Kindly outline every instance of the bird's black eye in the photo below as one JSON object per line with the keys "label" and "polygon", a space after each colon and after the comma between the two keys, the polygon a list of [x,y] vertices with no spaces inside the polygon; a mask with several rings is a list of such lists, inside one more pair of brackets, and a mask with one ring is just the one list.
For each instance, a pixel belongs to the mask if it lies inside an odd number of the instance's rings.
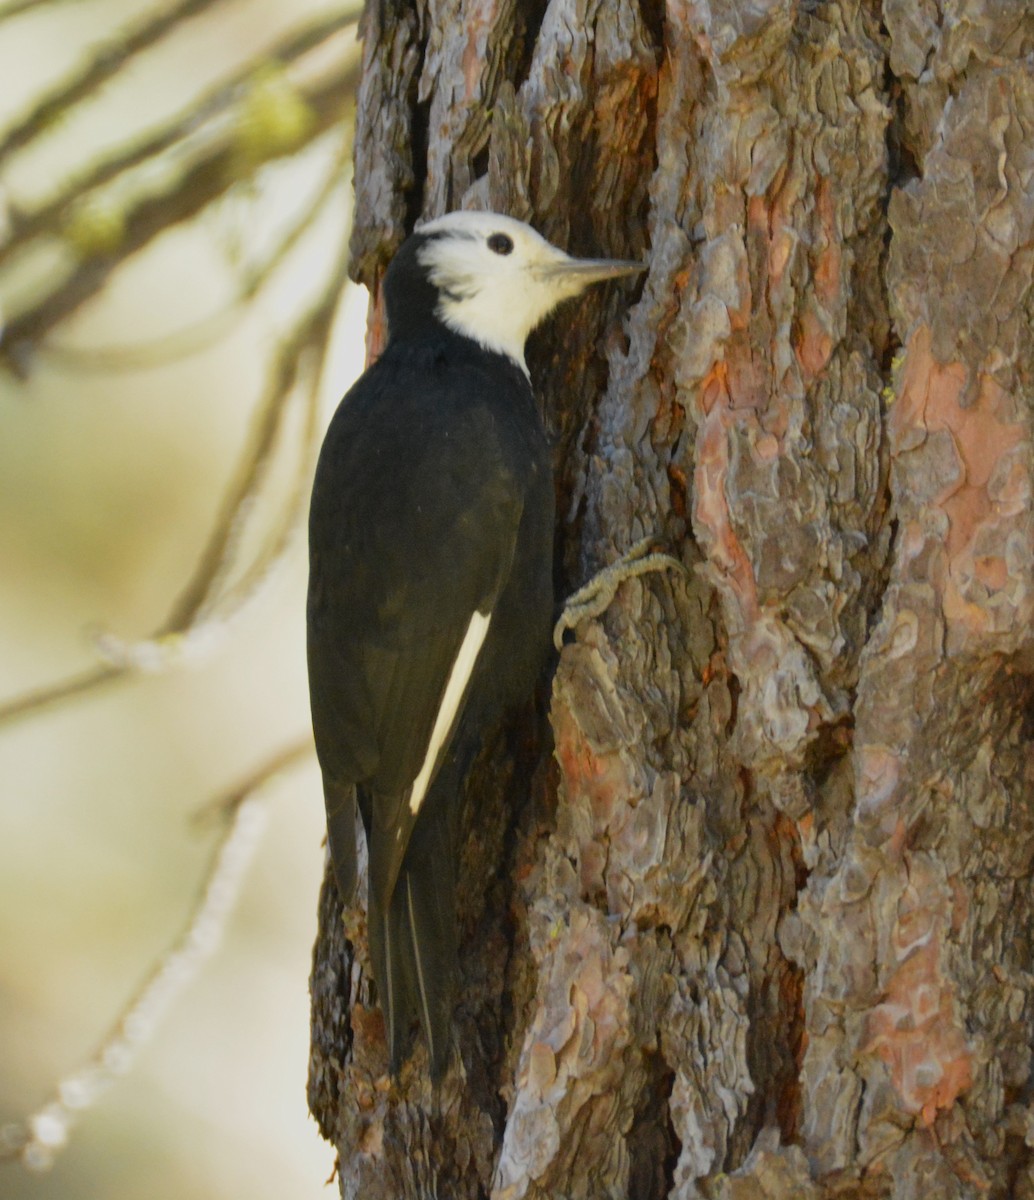
{"label": "bird's black eye", "polygon": [[499,255],[507,255],[511,253],[514,247],[513,240],[507,235],[503,233],[494,233],[488,237],[487,244],[490,250]]}

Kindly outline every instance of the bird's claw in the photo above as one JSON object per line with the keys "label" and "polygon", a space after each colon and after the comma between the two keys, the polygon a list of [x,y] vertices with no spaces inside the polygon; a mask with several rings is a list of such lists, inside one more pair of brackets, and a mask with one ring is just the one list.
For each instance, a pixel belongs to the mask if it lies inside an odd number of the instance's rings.
{"label": "bird's claw", "polygon": [[680,560],[669,554],[651,549],[658,543],[655,537],[646,537],[637,542],[620,558],[600,571],[568,598],[553,631],[554,646],[558,651],[562,648],[564,632],[568,629],[574,629],[580,621],[600,616],[611,604],[621,583],[629,579],[653,572],[672,569],[688,574],[687,568]]}

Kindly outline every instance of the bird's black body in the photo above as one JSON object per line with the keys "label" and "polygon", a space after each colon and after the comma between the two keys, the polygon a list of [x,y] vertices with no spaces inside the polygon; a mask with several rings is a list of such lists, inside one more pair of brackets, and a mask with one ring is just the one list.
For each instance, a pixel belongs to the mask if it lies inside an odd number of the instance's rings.
{"label": "bird's black body", "polygon": [[[430,1043],[433,1075],[439,1076],[447,1062],[455,970],[454,891],[458,799],[464,775],[483,731],[507,706],[529,695],[548,649],[553,600],[551,575],[554,501],[549,448],[528,380],[516,364],[431,320],[409,328],[403,313],[386,351],[344,398],[331,424],[319,460],[311,507],[308,658],[313,723],[326,794],[331,852],[341,890],[348,898],[355,883],[354,789],[365,826],[369,853],[369,934],[373,964],[395,1069],[406,1052],[413,1016],[420,1016]],[[409,811],[410,788],[422,765],[450,670],[475,611],[492,615],[457,721],[416,815]]]}
{"label": "bird's black body", "polygon": [[365,827],[369,861],[368,928],[372,967],[386,1024],[391,1069],[397,1071],[408,1050],[414,1016],[427,1037],[432,1077],[440,1079],[448,1062],[457,955],[454,902],[460,796],[466,772],[483,736],[507,707],[529,696],[548,651],[553,606],[552,563],[554,500],[550,452],[523,361],[527,332],[563,300],[596,281],[639,272],[638,263],[572,259],[522,223],[495,214],[453,213],[430,224],[403,244],[384,279],[389,341],[384,353],[344,398],[330,425],[317,468],[311,508],[308,655],[312,717],[327,806],[329,844],[339,888],[347,901],[356,885],[356,801]]}

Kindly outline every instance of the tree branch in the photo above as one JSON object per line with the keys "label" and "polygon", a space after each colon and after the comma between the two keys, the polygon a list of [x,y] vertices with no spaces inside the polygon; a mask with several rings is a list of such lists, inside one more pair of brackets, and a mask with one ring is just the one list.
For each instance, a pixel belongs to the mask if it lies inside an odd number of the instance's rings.
{"label": "tree branch", "polygon": [[182,0],[179,4],[163,12],[148,15],[134,27],[120,31],[113,39],[105,43],[85,62],[76,67],[69,76],[33,105],[8,131],[0,141],[0,164],[63,117],[80,101],[99,88],[125,66],[130,59],[157,43],[172,28],[216,5],[223,0]]}
{"label": "tree branch", "polygon": [[[163,186],[134,203],[126,215],[119,245],[114,252],[80,261],[73,269],[55,282],[41,299],[9,321],[0,344],[0,354],[14,370],[26,373],[36,345],[55,327],[101,290],[117,266],[170,227],[193,217],[234,184],[254,174],[260,164],[243,164],[232,130],[222,136],[190,166],[185,175],[170,186]],[[355,61],[348,63],[343,75],[337,72],[299,90],[300,98],[311,114],[310,141],[343,118],[352,102],[359,66]],[[298,145],[271,149],[269,160],[296,152]]]}
{"label": "tree branch", "polygon": [[61,3],[68,3],[70,0],[13,0],[0,10],[0,24],[38,8],[55,6]]}
{"label": "tree branch", "polygon": [[[7,240],[0,244],[0,263],[4,262],[35,237],[54,232],[69,207],[86,195],[143,163],[151,162],[197,131],[207,122],[219,116],[239,100],[242,88],[255,76],[255,66],[251,62],[149,133],[126,144],[62,185],[57,193],[34,208],[25,211],[12,204]],[[307,25],[264,50],[259,57],[286,67],[355,24],[358,16],[351,12],[337,12]]]}
{"label": "tree branch", "polygon": [[94,1106],[118,1079],[130,1071],[142,1048],[152,1039],[175,1000],[217,949],[239,895],[244,876],[256,850],[266,823],[265,803],[258,794],[277,777],[306,758],[311,751],[311,739],[306,738],[281,751],[249,775],[225,797],[211,804],[229,817],[229,823],[218,844],[198,896],[182,933],[157,963],[119,1017],[113,1029],[85,1065],[60,1080],[50,1100],[28,1118],[0,1129],[0,1162],[19,1160],[31,1170],[47,1170],[67,1143],[71,1129],[83,1111]]}
{"label": "tree branch", "polygon": [[345,238],[323,290],[279,351],[255,422],[250,446],[225,499],[222,512],[193,576],[172,610],[166,628],[169,632],[194,626],[214,610],[214,596],[233,563],[251,502],[265,479],[286,411],[286,401],[297,386],[301,373],[309,374],[304,447],[290,496],[273,536],[240,581],[222,597],[221,609],[243,605],[283,554],[302,510],[318,444],[318,398],[330,327],[343,289],[347,282],[348,250]]}
{"label": "tree branch", "polygon": [[190,322],[176,330],[140,342],[82,346],[66,345],[51,339],[39,351],[52,364],[72,367],[78,371],[118,371],[151,368],[175,361],[206,348],[222,338],[243,313],[243,306],[260,292],[343,185],[343,178],[352,143],[349,131],[321,182],[302,211],[267,254],[263,260],[245,271],[240,292],[222,307]]}
{"label": "tree branch", "polygon": [[127,672],[128,667],[106,663],[91,668],[56,683],[22,694],[0,704],[0,726],[37,714],[49,707],[89,692],[107,683],[115,681]]}
{"label": "tree branch", "polygon": [[[347,282],[348,240],[345,234],[323,288],[281,347],[273,366],[248,447],[224,501],[222,512],[188,584],[153,637],[132,642],[106,630],[95,634],[95,645],[107,663],[50,686],[0,704],[0,725],[37,714],[46,708],[134,673],[162,671],[207,651],[220,632],[256,596],[290,548],[304,507],[319,440],[319,390],[330,330],[341,294]],[[303,444],[290,492],[272,531],[251,564],[234,584],[220,592],[220,587],[234,565],[252,501],[265,481],[286,411],[286,403],[304,375],[308,379]]]}

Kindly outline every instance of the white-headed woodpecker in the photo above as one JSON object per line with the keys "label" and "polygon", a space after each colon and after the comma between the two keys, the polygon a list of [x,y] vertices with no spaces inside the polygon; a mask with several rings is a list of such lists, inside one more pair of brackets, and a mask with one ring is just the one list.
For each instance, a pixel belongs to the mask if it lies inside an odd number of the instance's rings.
{"label": "white-headed woodpecker", "polygon": [[344,397],[330,425],[319,459],[311,503],[308,657],[312,718],[325,795],[330,850],[339,889],[347,903],[356,884],[356,800],[368,847],[368,935],[374,978],[386,1025],[390,1067],[396,1074],[408,1053],[415,1016],[427,1039],[432,1079],[440,1080],[448,1064],[457,964],[454,893],[461,788],[482,735],[509,706],[528,698],[548,652],[554,605],[552,577],[554,502],[550,449],[523,359],[526,337],[559,303],[598,281],[639,272],[635,262],[572,259],[521,222],[497,214],[460,212],[426,223],[401,246],[383,281],[389,339],[383,353]]}

